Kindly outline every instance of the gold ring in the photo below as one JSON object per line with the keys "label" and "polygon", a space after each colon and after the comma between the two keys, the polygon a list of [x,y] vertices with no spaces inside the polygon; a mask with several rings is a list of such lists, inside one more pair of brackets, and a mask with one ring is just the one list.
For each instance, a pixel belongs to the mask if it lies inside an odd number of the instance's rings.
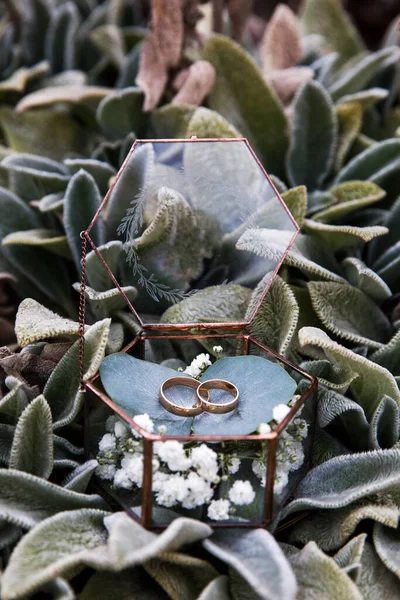
{"label": "gold ring", "polygon": [[[165,390],[170,387],[179,386],[189,387],[197,390],[200,385],[198,381],[189,377],[178,376],[170,378],[163,382],[160,388],[159,397],[161,405],[169,412],[184,417],[196,416],[203,412],[203,408],[198,402],[192,407],[185,407],[171,402],[165,395]],[[209,399],[209,392],[206,390],[206,398]],[[198,398],[199,394],[197,394]]]}
{"label": "gold ring", "polygon": [[[222,414],[230,412],[238,406],[239,400],[239,391],[235,385],[228,381],[217,379],[209,380],[202,383],[198,386],[196,394],[203,410],[204,411],[218,414]],[[234,398],[232,401],[221,404],[212,403],[204,399],[201,394],[203,390],[208,392],[209,389],[221,389],[231,394]]]}

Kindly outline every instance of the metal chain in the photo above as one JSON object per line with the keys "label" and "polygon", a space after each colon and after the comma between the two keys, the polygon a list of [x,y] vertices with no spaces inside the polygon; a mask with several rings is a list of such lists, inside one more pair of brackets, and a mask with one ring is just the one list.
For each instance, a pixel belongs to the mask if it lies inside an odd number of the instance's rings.
{"label": "metal chain", "polygon": [[86,304],[86,263],[87,241],[87,235],[84,230],[80,235],[82,242],[81,274],[80,289],[79,314],[79,366],[80,388],[80,392],[85,392],[84,375],[84,366],[85,326]]}

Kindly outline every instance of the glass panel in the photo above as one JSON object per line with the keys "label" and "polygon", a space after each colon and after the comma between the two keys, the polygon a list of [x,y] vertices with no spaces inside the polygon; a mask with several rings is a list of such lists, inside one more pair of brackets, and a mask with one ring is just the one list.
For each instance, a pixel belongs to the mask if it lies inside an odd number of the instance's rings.
{"label": "glass panel", "polygon": [[[119,176],[99,217],[105,221],[108,243],[100,250],[120,286],[134,286],[138,291],[127,290],[127,296],[143,321],[147,323],[166,322],[197,322],[200,318],[204,322],[224,323],[227,319],[222,303],[218,301],[223,295],[234,294],[235,302],[226,301],[235,308],[229,318],[236,322],[248,321],[252,315],[246,315],[248,296],[245,289],[227,285],[239,284],[245,288],[253,288],[262,280],[266,290],[297,230],[295,223],[247,144],[243,140],[221,141],[190,141],[184,142],[138,142]],[[186,298],[196,302],[195,294],[216,284],[224,287],[214,289],[215,299],[202,304],[202,314],[197,313],[195,306],[187,310],[178,310],[164,314],[167,309]],[[92,269],[93,255],[88,258],[88,274],[89,284]],[[105,288],[112,287],[112,282],[106,278]]]}

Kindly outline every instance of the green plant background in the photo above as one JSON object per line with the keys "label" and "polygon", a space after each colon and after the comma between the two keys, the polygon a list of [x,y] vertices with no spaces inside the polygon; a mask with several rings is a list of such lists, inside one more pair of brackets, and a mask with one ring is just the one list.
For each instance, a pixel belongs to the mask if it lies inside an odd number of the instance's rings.
{"label": "green plant background", "polygon": [[[379,51],[368,52],[337,0],[306,0],[299,20],[285,7],[278,8],[268,26],[261,49],[245,36],[242,48],[225,35],[210,35],[204,45],[197,41],[186,19],[182,59],[186,67],[206,62],[208,72],[217,75],[210,91],[190,104],[177,102],[171,81],[149,69],[152,89],[145,88],[141,59],[146,31],[140,5],[116,0],[28,1],[2,16],[0,36],[0,125],[2,133],[0,172],[0,267],[2,284],[12,286],[20,301],[15,328],[18,345],[0,349],[0,365],[4,373],[4,393],[0,400],[0,596],[6,600],[33,597],[74,598],[206,600],[273,599],[400,599],[400,447],[399,443],[400,365],[400,160],[399,56],[395,23],[388,32]],[[247,137],[302,229],[252,324],[252,335],[318,377],[320,390],[314,469],[307,475],[279,519],[307,511],[307,516],[274,537],[280,519],[268,530],[212,532],[205,523],[179,518],[160,536],[146,531],[122,513],[111,514],[107,504],[89,488],[96,461],[83,462],[82,408],[84,399],[78,388],[77,308],[80,271],[80,232],[87,226],[136,137]],[[96,261],[88,255],[88,326],[86,331],[85,380],[95,374],[105,354],[116,352],[138,330],[116,289],[111,289]],[[244,317],[262,292],[229,284],[182,301],[156,318],[179,322],[189,313],[197,321]],[[117,267],[122,245],[108,238],[106,222],[99,222],[93,234],[108,263]],[[119,188],[115,209],[124,214],[140,178]],[[270,241],[254,230],[246,243],[256,255],[268,257]],[[137,281],[128,277],[124,286],[133,303],[138,294]],[[161,102],[147,111],[156,86]],[[164,70],[177,66],[172,57]]]}

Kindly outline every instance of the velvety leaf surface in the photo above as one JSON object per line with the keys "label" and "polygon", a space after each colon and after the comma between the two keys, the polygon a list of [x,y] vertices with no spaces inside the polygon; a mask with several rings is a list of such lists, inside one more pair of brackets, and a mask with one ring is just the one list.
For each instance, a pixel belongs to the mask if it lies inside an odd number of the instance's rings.
{"label": "velvety leaf surface", "polygon": [[92,576],[89,580],[80,596],[80,600],[97,600],[103,596],[110,600],[119,600],[131,597],[137,600],[167,600],[170,598],[145,571],[140,568],[126,570],[119,573],[112,573],[103,571],[99,571]]}
{"label": "velvety leaf surface", "polygon": [[380,303],[392,295],[390,289],[387,285],[374,271],[365,265],[360,259],[353,257],[348,257],[343,262],[343,266],[347,277],[350,283],[362,291],[376,302]]}
{"label": "velvety leaf surface", "polygon": [[21,113],[31,109],[60,103],[64,103],[96,105],[112,91],[109,88],[103,87],[71,85],[65,86],[48,87],[31,93],[25,96],[16,106],[16,110]]}
{"label": "velvety leaf surface", "polygon": [[90,460],[75,468],[67,477],[63,482],[63,487],[70,490],[80,493],[84,493],[94,472],[98,465],[97,460]]}
{"label": "velvety leaf surface", "polygon": [[19,345],[23,347],[40,340],[68,335],[69,336],[77,336],[79,327],[78,323],[61,317],[52,311],[30,298],[27,298],[20,303],[16,319],[15,329]]}
{"label": "velvety leaf surface", "polygon": [[194,135],[201,139],[202,138],[230,138],[241,137],[241,135],[234,126],[229,123],[226,119],[216,112],[203,107],[197,108],[189,119],[185,137],[189,138]]}
{"label": "velvety leaf surface", "polygon": [[387,234],[388,230],[387,228],[380,226],[359,227],[344,225],[333,225],[324,223],[320,223],[311,219],[304,220],[304,231],[308,233],[321,241],[335,252],[347,248],[354,248],[372,240],[377,237]]}
{"label": "velvety leaf surface", "polygon": [[289,180],[292,186],[303,184],[311,191],[320,187],[328,175],[332,167],[336,145],[337,131],[337,120],[330,97],[321,85],[316,82],[309,82],[301,87],[295,98],[293,108],[292,136],[287,157],[287,170]]}
{"label": "velvety leaf surface", "polygon": [[340,172],[336,179],[336,183],[340,183],[346,181],[372,179],[380,171],[389,165],[400,157],[400,140],[394,139],[389,139],[377,143],[352,159]]}
{"label": "velvety leaf surface", "polygon": [[287,207],[291,213],[297,224],[302,228],[304,221],[307,209],[307,190],[305,186],[298,186],[282,193],[282,198]]}
{"label": "velvety leaf surface", "polygon": [[72,257],[68,241],[66,236],[62,235],[57,230],[43,229],[34,229],[20,232],[14,232],[4,237],[2,243],[3,246],[21,245],[28,246],[36,246],[44,249],[57,255],[68,258]]}
{"label": "velvety leaf surface", "polygon": [[[207,42],[204,49],[203,57],[214,66],[217,74],[216,83],[208,98],[210,108],[217,111],[244,135],[248,138],[267,170],[278,176],[283,174],[283,161],[287,147],[286,118],[274,94],[264,81],[251,57],[235,43],[228,39],[221,36],[214,35]],[[267,130],[269,135],[264,135]]]}
{"label": "velvety leaf surface", "polygon": [[142,109],[143,101],[143,93],[139,88],[129,87],[108,95],[100,102],[97,112],[97,119],[106,134],[112,139],[120,139],[132,132],[139,136],[143,134],[145,122]]}
{"label": "velvety leaf surface", "polygon": [[340,568],[356,583],[358,583],[361,570],[361,558],[364,550],[367,534],[362,533],[351,540],[335,554],[333,558]]}
{"label": "velvety leaf surface", "polygon": [[330,193],[334,196],[334,205],[326,208],[313,215],[313,220],[327,222],[334,221],[343,217],[352,212],[379,201],[385,196],[385,191],[374,183],[366,181],[349,181],[336,186],[330,189]]}
{"label": "velvety leaf surface", "polygon": [[47,479],[51,474],[53,467],[53,445],[52,422],[51,410],[44,397],[39,396],[29,404],[22,414],[18,421],[15,431],[11,453],[9,467],[15,469],[29,473]]}
{"label": "velvety leaf surface", "polygon": [[358,134],[362,124],[362,109],[361,104],[355,101],[349,103],[341,104],[336,107],[336,115],[338,123],[338,142],[335,163],[335,170],[339,171],[345,160],[346,156]]}
{"label": "velvety leaf surface", "polygon": [[373,537],[375,548],[378,555],[386,567],[398,577],[400,577],[400,571],[398,559],[400,539],[400,535],[397,528],[389,528],[377,522],[374,526]]}
{"label": "velvety leaf surface", "polygon": [[229,593],[228,577],[223,575],[218,577],[209,583],[204,589],[198,598],[198,600],[230,600],[231,597]]}
{"label": "velvety leaf surface", "polygon": [[362,567],[358,584],[365,600],[399,600],[400,596],[400,592],[398,582],[398,578],[391,573],[384,565],[376,553],[371,543],[366,543],[361,560]]}

